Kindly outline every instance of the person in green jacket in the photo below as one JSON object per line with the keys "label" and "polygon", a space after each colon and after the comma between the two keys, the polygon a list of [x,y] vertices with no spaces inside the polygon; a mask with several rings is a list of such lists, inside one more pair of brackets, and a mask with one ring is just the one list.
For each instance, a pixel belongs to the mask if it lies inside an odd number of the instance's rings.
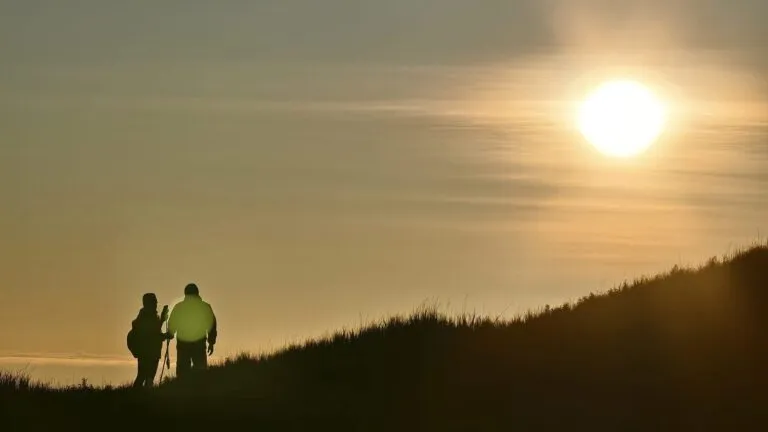
{"label": "person in green jacket", "polygon": [[168,325],[169,333],[176,336],[177,340],[176,345],[177,353],[176,377],[181,378],[186,377],[191,370],[199,370],[207,368],[207,355],[212,355],[217,339],[217,324],[215,315],[210,305],[201,299],[197,284],[191,283],[184,288],[185,299],[175,305],[171,313]]}

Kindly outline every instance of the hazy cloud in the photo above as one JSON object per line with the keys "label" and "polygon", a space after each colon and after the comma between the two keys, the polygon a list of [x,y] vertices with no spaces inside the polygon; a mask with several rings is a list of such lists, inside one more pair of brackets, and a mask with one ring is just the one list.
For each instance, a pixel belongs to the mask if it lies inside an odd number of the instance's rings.
{"label": "hazy cloud", "polygon": [[0,369],[5,365],[14,364],[12,365],[25,364],[33,365],[42,364],[79,365],[91,365],[132,364],[136,361],[128,357],[122,357],[81,353],[7,353],[0,355]]}
{"label": "hazy cloud", "polygon": [[56,59],[61,61],[96,60],[178,59],[299,60],[334,60],[421,63],[502,60],[539,50],[580,48],[599,49],[655,48],[672,49],[764,49],[768,40],[768,31],[763,21],[768,14],[768,3],[758,0],[481,0],[477,1],[453,0],[325,0],[290,0],[250,2],[165,1],[108,2],[93,0],[54,1],[14,0],[0,4],[0,32],[3,55],[25,60]]}

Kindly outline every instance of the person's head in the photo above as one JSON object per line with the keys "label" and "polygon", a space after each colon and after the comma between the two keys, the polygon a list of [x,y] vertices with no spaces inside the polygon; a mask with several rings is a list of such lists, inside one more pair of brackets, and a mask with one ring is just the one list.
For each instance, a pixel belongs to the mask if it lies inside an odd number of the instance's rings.
{"label": "person's head", "polygon": [[153,293],[147,293],[143,295],[142,299],[142,303],[144,308],[152,310],[156,310],[157,309],[158,301],[156,295]]}
{"label": "person's head", "polygon": [[198,296],[199,296],[199,290],[196,284],[192,283],[190,283],[185,287],[184,292],[185,296],[191,295]]}

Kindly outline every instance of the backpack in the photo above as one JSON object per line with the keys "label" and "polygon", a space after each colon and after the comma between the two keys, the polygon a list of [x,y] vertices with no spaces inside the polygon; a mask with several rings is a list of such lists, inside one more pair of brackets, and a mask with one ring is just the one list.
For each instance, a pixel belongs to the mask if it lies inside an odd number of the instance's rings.
{"label": "backpack", "polygon": [[139,335],[134,326],[132,326],[127,335],[126,340],[128,348],[134,358],[138,358],[139,350]]}

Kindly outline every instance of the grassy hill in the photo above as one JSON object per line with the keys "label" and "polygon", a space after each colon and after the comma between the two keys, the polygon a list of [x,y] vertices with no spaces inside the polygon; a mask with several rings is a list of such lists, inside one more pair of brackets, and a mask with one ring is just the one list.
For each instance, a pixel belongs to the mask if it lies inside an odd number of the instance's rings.
{"label": "grassy hill", "polygon": [[697,269],[674,269],[658,277],[644,278],[600,295],[591,295],[572,304],[542,310],[509,322],[469,316],[450,318],[430,310],[289,348],[265,357],[232,359],[188,381],[170,381],[151,391],[138,392],[127,389],[96,389],[85,387],[59,390],[37,387],[16,376],[0,379],[0,430],[120,430],[137,427],[153,430],[203,429],[290,430],[591,430],[764,430],[768,413],[768,247],[760,246],[721,261],[714,259]]}

